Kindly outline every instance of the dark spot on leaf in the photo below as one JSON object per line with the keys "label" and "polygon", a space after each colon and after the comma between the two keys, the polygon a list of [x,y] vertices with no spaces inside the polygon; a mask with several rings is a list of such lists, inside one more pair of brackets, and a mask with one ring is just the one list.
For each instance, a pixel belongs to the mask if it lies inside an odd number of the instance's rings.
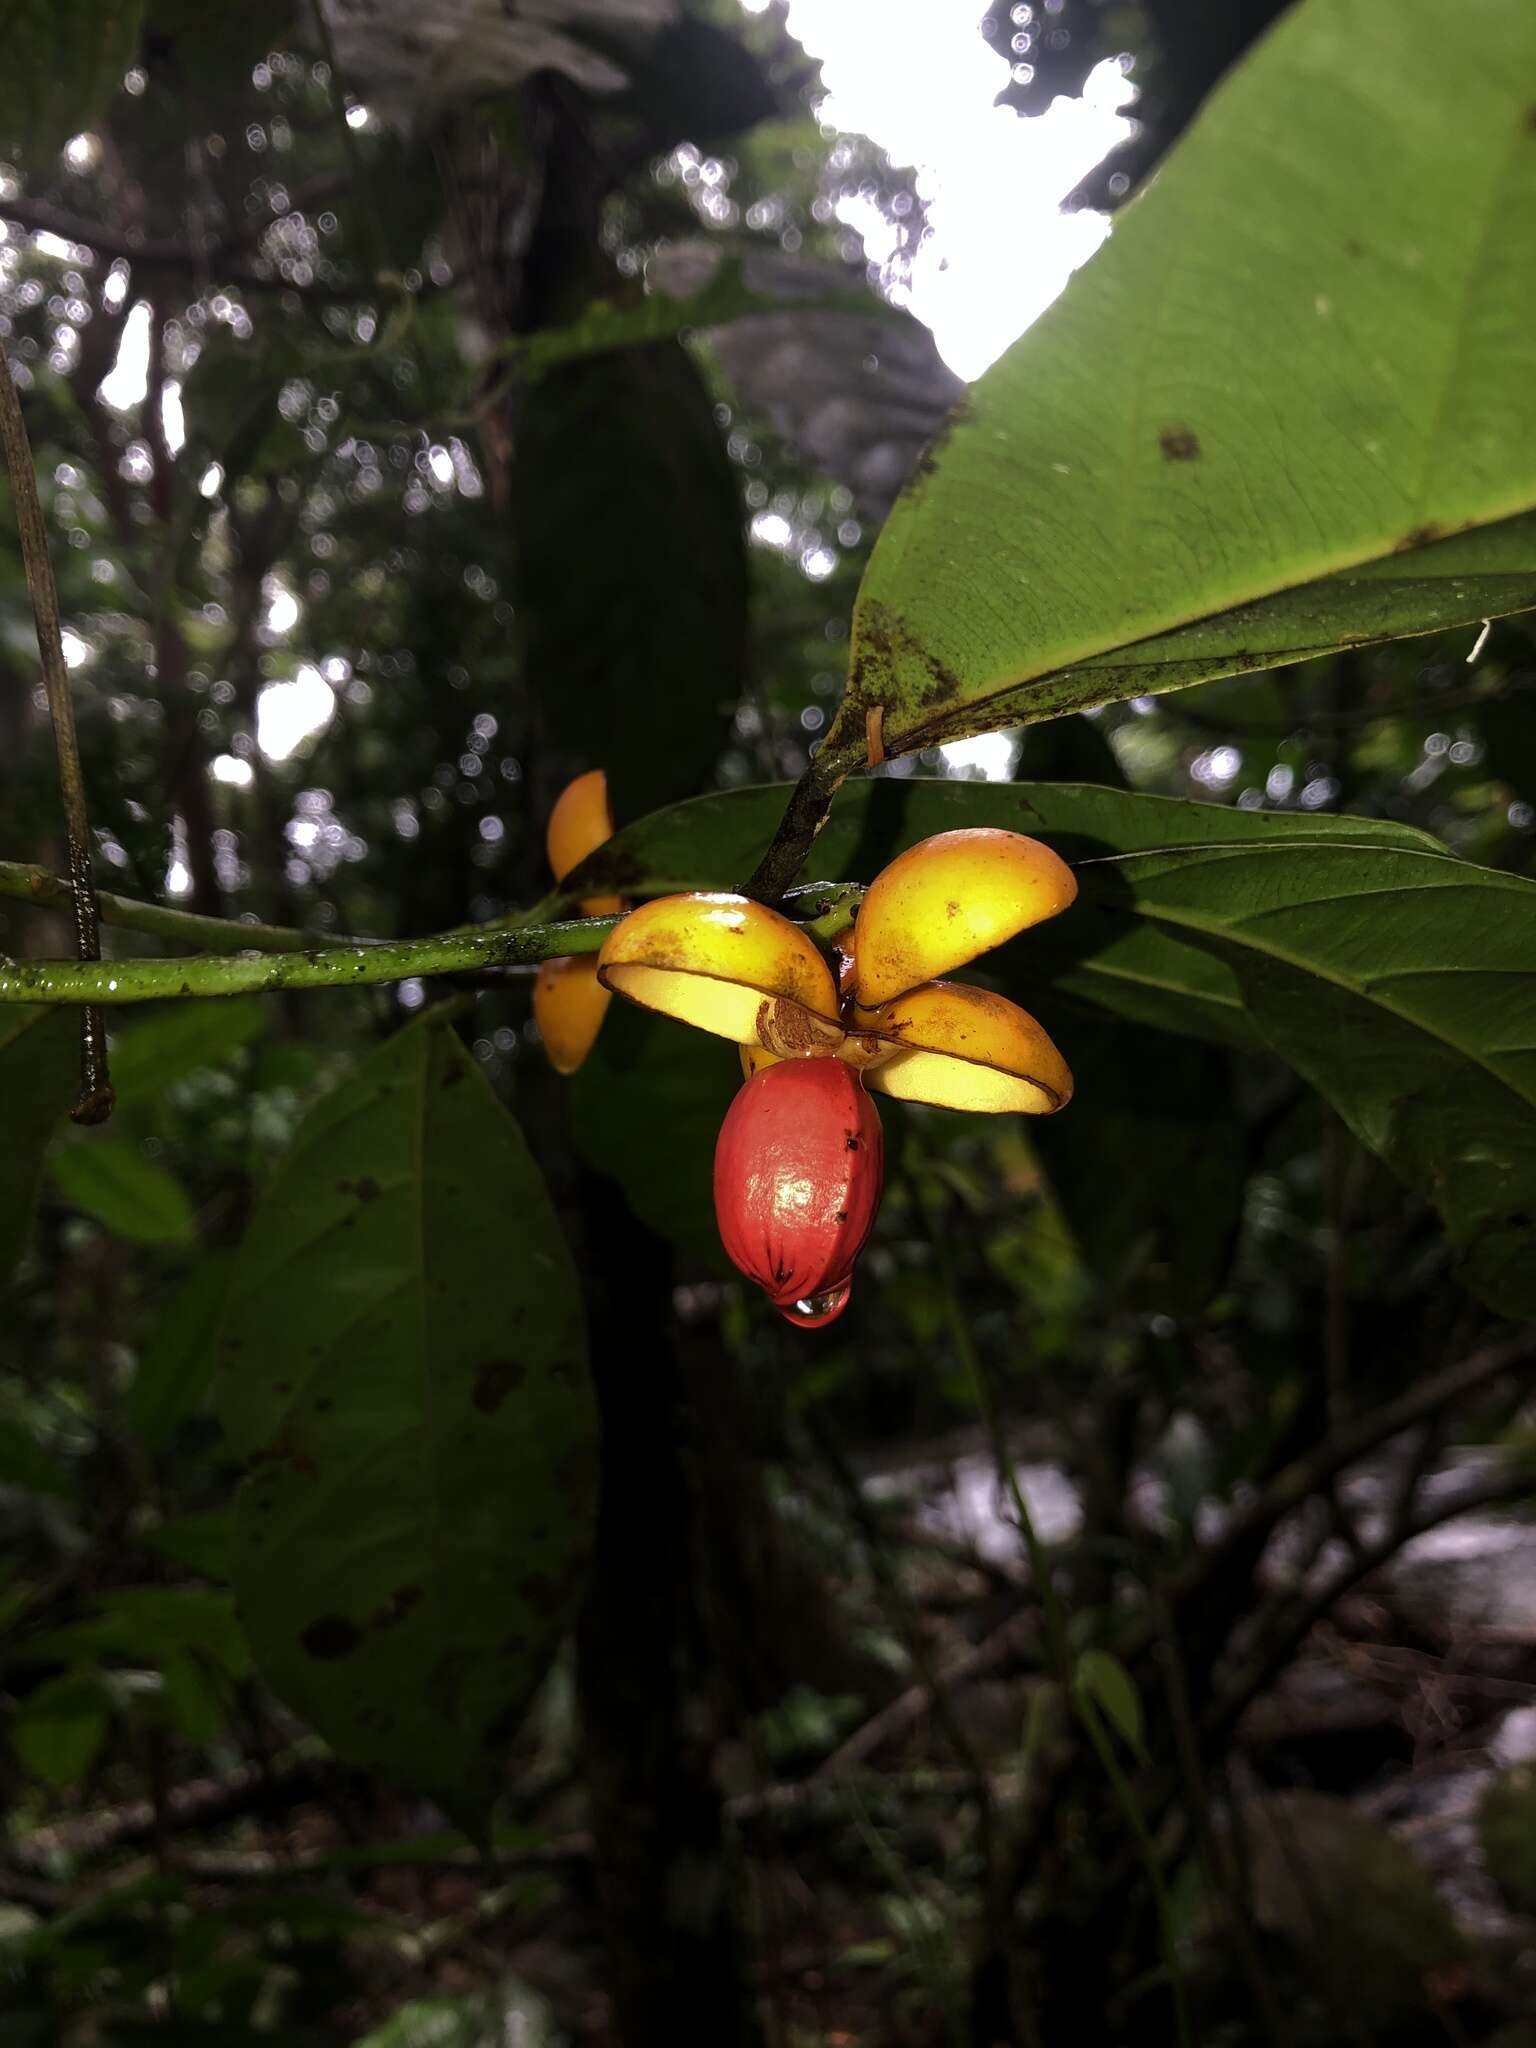
{"label": "dark spot on leaf", "polygon": [[424,1588],[418,1584],[408,1584],[396,1589],[370,1618],[370,1626],[378,1631],[398,1625],[424,1597]]}
{"label": "dark spot on leaf", "polygon": [[1352,258],[1358,258],[1366,254],[1365,245],[1355,238],[1348,238],[1343,245],[1344,253]]}
{"label": "dark spot on leaf", "polygon": [[472,1398],[474,1406],[483,1413],[493,1413],[498,1409],[506,1396],[526,1380],[526,1369],[518,1362],[507,1360],[486,1361],[476,1370]]}
{"label": "dark spot on leaf", "polygon": [[343,1616],[331,1614],[321,1617],[307,1626],[298,1638],[307,1655],[322,1661],[332,1661],[344,1658],[353,1653],[361,1641],[359,1630]]}
{"label": "dark spot on leaf", "polygon": [[1159,434],[1159,446],[1165,460],[1180,462],[1199,460],[1201,452],[1200,442],[1194,431],[1185,425],[1174,424],[1163,428]]}
{"label": "dark spot on leaf", "polygon": [[383,1193],[380,1184],[372,1175],[361,1175],[355,1181],[343,1179],[336,1183],[338,1193],[355,1193],[360,1202],[368,1202],[379,1197]]}
{"label": "dark spot on leaf", "polygon": [[314,1407],[316,1414],[328,1414],[334,1409],[335,1403],[333,1397],[323,1396],[315,1400]]}
{"label": "dark spot on leaf", "polygon": [[1426,545],[1441,537],[1441,531],[1434,523],[1428,523],[1412,529],[1394,545],[1394,553],[1415,549]]}
{"label": "dark spot on leaf", "polygon": [[318,1469],[306,1446],[290,1426],[283,1429],[262,1454],[265,1461],[286,1464],[300,1477],[312,1480],[318,1477]]}

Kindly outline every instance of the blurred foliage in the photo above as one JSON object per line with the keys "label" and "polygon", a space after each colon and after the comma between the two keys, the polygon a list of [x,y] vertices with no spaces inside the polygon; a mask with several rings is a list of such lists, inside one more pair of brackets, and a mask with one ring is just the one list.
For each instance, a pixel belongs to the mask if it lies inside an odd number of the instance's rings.
{"label": "blurred foliage", "polygon": [[[888,1195],[846,1319],[794,1338],[720,1263],[707,1172],[734,1052],[618,1007],[568,1090],[544,1071],[523,979],[115,1013],[116,1123],[104,1134],[62,1123],[75,1057],[62,1019],[0,1018],[0,1528],[5,1539],[0,2031],[9,2043],[610,2040],[612,1911],[740,1893],[784,2040],[908,2044],[1009,2037],[995,1972],[999,1899],[1040,2039],[1167,2043],[1173,2023],[1143,1873],[1053,1690],[977,1400],[996,1401],[1072,1605],[1076,1682],[1119,1730],[1175,1894],[1180,1964],[1211,2010],[1209,2040],[1262,2041],[1265,1967],[1318,2039],[1397,2039],[1440,2009],[1473,2040],[1522,2008],[1505,1978],[1456,1993],[1470,1950],[1390,1840],[1357,1816],[1251,1799],[1272,1764],[1230,1729],[1292,1653],[1342,1508],[1310,1465],[1342,1416],[1365,1418],[1510,1332],[1463,1286],[1434,1203],[1447,1142],[1398,1180],[1313,1091],[1374,1044],[1293,990],[1283,1059],[1256,1003],[1225,1031],[1190,1024],[1230,968],[1164,930],[1146,940],[1190,982],[1113,980],[1082,911],[996,961],[1077,1069],[1071,1111],[1037,1128],[890,1106]],[[925,193],[867,139],[823,131],[821,79],[774,9],[597,4],[518,13],[456,0],[437,56],[394,0],[311,10],[268,1],[74,5],[16,10],[47,47],[8,46],[0,302],[51,525],[101,880],[145,900],[335,935],[421,933],[526,907],[545,892],[544,818],[571,773],[605,764],[621,815],[798,775],[836,708],[857,582],[891,497],[956,391],[923,332],[884,299],[844,214],[856,195],[917,245]],[[907,806],[1039,804],[1145,820],[1164,797],[1213,837],[1435,839],[1487,870],[1536,877],[1536,647],[1521,616],[1152,697],[886,766],[833,815],[819,872],[873,873]],[[629,1511],[598,1543],[635,1559],[633,1752],[691,1789],[665,1813],[676,1860],[625,1865],[592,1813],[625,1758],[582,1727],[591,1668],[557,1650],[579,1593],[574,1571],[499,1571],[513,1524],[566,1560],[585,1547],[591,1464],[554,1473],[515,1403],[516,1311],[570,1336],[573,1260]],[[1102,57],[1132,57],[1143,131],[1092,188],[1115,200],[1273,9],[1063,3],[991,13],[992,42],[1030,36],[1009,94],[1029,119]],[[54,770],[16,549],[0,546],[0,857],[61,865]],[[1149,1585],[1168,1597],[1200,1753],[1245,1856],[1259,1967],[1223,1917],[1166,1657],[1149,1647]],[[1321,1514],[1316,1555],[1275,1571],[1239,1545],[1189,1577],[1278,1474]],[[409,1759],[346,1732],[344,1631],[320,1629],[296,1684],[270,1638],[337,1619],[370,1630],[347,1713],[410,1718]],[[472,1761],[502,1798],[494,1864],[472,1865],[418,1786],[452,1801]],[[1518,1409],[1520,1380],[1488,1378],[1475,1416],[1430,1415],[1472,1470]],[[0,949],[48,956],[69,944],[54,912],[0,896]],[[1515,1904],[1516,1785],[1504,1780],[1483,1811],[1489,1859]],[[397,1593],[430,1573],[475,1623],[468,1644]],[[430,1022],[457,1099],[394,1068]],[[1441,1131],[1467,1097],[1415,1067],[1414,1115]],[[381,1517],[424,1573],[387,1572],[366,1615],[347,1604],[383,1565]],[[759,818],[698,879],[737,881],[765,834]],[[253,1541],[276,1494],[287,1535],[271,1570]],[[1407,1519],[1441,1500],[1436,1434]],[[731,1843],[721,1864],[698,1854],[698,1811]],[[1380,934],[1362,897],[1348,922],[1362,959]],[[306,1351],[321,1304],[340,1335],[323,1361]],[[683,1528],[661,1464],[675,1453],[693,1521]],[[578,1382],[546,1387],[584,1436]],[[484,1659],[516,1671],[491,1712]],[[121,956],[166,947],[119,930]]]}

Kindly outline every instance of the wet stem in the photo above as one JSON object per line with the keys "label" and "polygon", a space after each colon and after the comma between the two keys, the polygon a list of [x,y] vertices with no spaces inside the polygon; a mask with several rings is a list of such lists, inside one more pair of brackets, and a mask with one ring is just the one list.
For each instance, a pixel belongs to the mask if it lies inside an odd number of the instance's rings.
{"label": "wet stem", "polygon": [[[61,625],[45,521],[37,490],[33,457],[8,356],[0,344],[0,429],[21,555],[33,609],[42,672],[55,742],[61,800],[65,820],[69,887],[77,960],[85,964],[100,958],[98,909],[91,878],[91,838],[68,679],[63,654]],[[105,1028],[100,1009],[89,1003],[81,1011],[81,1086],[71,1117],[84,1125],[102,1122],[111,1114],[114,1098],[108,1070]]]}
{"label": "wet stem", "polygon": [[1176,2039],[1180,2048],[1192,2048],[1185,1987],[1171,1908],[1161,1863],[1136,1795],[1115,1754],[1113,1742],[1091,1697],[1074,1682],[1075,1668],[1068,1617],[1055,1588],[1049,1552],[1038,1534],[1008,1446],[1003,1415],[981,1359],[957,1286],[948,1237],[928,1201],[919,1170],[910,1183],[913,1202],[922,1223],[941,1288],[943,1312],[956,1353],[971,1382],[999,1478],[1013,1504],[1031,1575],[1041,1606],[1047,1653],[1057,1678],[1096,1755],[1138,1853],[1154,1902],[1164,1967],[1174,2008]]}

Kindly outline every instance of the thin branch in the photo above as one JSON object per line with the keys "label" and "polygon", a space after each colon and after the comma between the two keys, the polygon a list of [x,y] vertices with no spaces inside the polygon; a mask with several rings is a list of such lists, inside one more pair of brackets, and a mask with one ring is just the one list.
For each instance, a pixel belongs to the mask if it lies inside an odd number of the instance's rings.
{"label": "thin branch", "polygon": [[[363,942],[291,928],[213,917],[98,890],[96,898],[100,922],[109,927],[135,931],[208,952],[224,954],[250,950],[275,953],[300,951],[306,948]],[[0,861],[0,896],[49,907],[67,906],[73,896],[69,882],[33,864]]]}
{"label": "thin branch", "polygon": [[[0,345],[0,438],[9,475],[19,542],[33,610],[41,664],[56,747],[60,790],[65,820],[70,890],[77,958],[84,964],[100,959],[98,912],[91,879],[91,837],[67,671],[63,657],[61,625],[45,521],[38,495],[33,458],[8,357]],[[99,1010],[88,1001],[81,1015],[81,1088],[71,1114],[76,1123],[97,1124],[110,1116],[114,1100],[108,1069],[105,1028]]]}
{"label": "thin branch", "polygon": [[862,749],[844,747],[835,754],[824,746],[814,757],[795,786],[774,836],[743,890],[747,896],[769,905],[777,905],[792,886],[829,814],[835,793],[852,767],[862,758]]}
{"label": "thin branch", "polygon": [[439,934],[413,940],[321,945],[294,952],[76,963],[50,960],[11,963],[0,968],[0,1004],[124,1004],[157,1000],[313,989],[353,988],[419,977],[475,972],[486,968],[536,964],[555,957],[596,952],[619,920],[611,917],[460,934]]}
{"label": "thin branch", "polygon": [[1325,1618],[1352,1587],[1388,1562],[1410,1541],[1451,1520],[1491,1506],[1530,1500],[1536,1492],[1536,1483],[1527,1469],[1505,1469],[1485,1483],[1434,1503],[1404,1522],[1397,1522],[1381,1537],[1361,1548],[1319,1591],[1297,1603],[1272,1638],[1214,1699],[1202,1718],[1202,1738],[1210,1745],[1223,1738],[1248,1705],[1285,1668],[1315,1626]]}
{"label": "thin branch", "polygon": [[1282,1469],[1248,1506],[1233,1517],[1214,1544],[1197,1554],[1168,1587],[1169,1597],[1180,1607],[1198,1598],[1224,1566],[1232,1552],[1267,1535],[1282,1518],[1325,1489],[1331,1479],[1396,1435],[1424,1421],[1536,1355],[1536,1332],[1528,1332],[1499,1344],[1491,1344],[1432,1375],[1397,1399],[1367,1412],[1310,1453]]}

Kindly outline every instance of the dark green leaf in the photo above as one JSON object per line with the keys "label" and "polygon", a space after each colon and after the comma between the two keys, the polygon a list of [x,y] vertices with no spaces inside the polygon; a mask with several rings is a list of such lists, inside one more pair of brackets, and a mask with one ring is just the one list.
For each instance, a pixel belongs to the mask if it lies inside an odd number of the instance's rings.
{"label": "dark green leaf", "polygon": [[[1536,1309],[1531,1217],[1536,1214],[1536,1008],[1530,998],[1536,943],[1536,883],[1457,860],[1430,836],[1385,821],[1252,812],[1093,787],[881,779],[845,789],[813,855],[821,877],[869,880],[902,846],[955,825],[991,825],[1035,834],[1076,864],[1081,895],[1073,909],[984,962],[1025,1005],[1043,982],[1141,1022],[1231,1045],[1273,1048],[1335,1105],[1352,1131],[1438,1206],[1471,1286],[1508,1314]],[[707,796],[640,823],[583,866],[577,887],[611,886],[630,894],[713,886],[749,871],[781,810],[784,790]]]}
{"label": "dark green leaf", "polygon": [[59,1147],[49,1161],[53,1181],[67,1200],[130,1242],[152,1245],[188,1242],[195,1233],[195,1216],[185,1190],[168,1170],[147,1157],[132,1140],[92,1135]]}
{"label": "dark green leaf", "polygon": [[32,1492],[47,1494],[63,1500],[74,1500],[79,1492],[73,1475],[39,1443],[33,1431],[19,1421],[0,1418],[0,1485],[22,1487]]}
{"label": "dark green leaf", "polygon": [[575,1270],[519,1132],[441,1016],[429,1015],[393,1038],[306,1120],[242,1247],[223,1324],[218,1408],[232,1448],[255,1461],[239,1496],[233,1580],[262,1673],[344,1756],[422,1789],[478,1831],[506,1741],[572,1615],[590,1539],[598,1455]]}
{"label": "dark green leaf", "polygon": [[1199,1312],[1222,1281],[1239,1221],[1246,1177],[1228,1054],[1205,1043],[1090,1011],[1037,1004],[1038,1013],[1059,1043],[1069,1049],[1076,1090],[1070,1114],[1033,1121],[1028,1131],[1073,1236],[1102,1287],[1116,1295],[1145,1271],[1161,1303],[1174,1312]]}
{"label": "dark green leaf", "polygon": [[151,1098],[191,1072],[222,1065],[265,1030],[269,1013],[256,999],[233,998],[215,1003],[174,1002],[155,1007],[114,1036],[111,1053],[112,1077],[122,1102]]}
{"label": "dark green leaf", "polygon": [[126,1421],[149,1450],[158,1453],[169,1447],[179,1427],[200,1405],[214,1371],[218,1328],[233,1263],[228,1253],[214,1252],[204,1256],[168,1303],[142,1351],[135,1376],[122,1404]]}
{"label": "dark green leaf", "polygon": [[0,153],[18,155],[29,172],[45,173],[48,160],[71,137],[92,125],[137,57],[143,0],[10,0],[0,10]]}
{"label": "dark green leaf", "polygon": [[1111,1654],[1100,1649],[1088,1649],[1078,1657],[1074,1671],[1074,1686],[1079,1695],[1100,1708],[1132,1753],[1141,1756],[1143,1747],[1143,1718],[1140,1700],[1135,1683],[1122,1663]]}
{"label": "dark green leaf", "polygon": [[619,1183],[631,1208],[644,1222],[700,1263],[718,1265],[723,1257],[713,1211],[712,1167],[715,1138],[742,1076],[734,1047],[708,1042],[673,1022],[616,1002],[610,1010],[593,1053],[570,1084],[572,1135],[589,1164]]}
{"label": "dark green leaf", "polygon": [[24,1766],[36,1776],[61,1789],[77,1782],[91,1767],[106,1740],[112,1717],[109,1697],[100,1679],[87,1672],[67,1672],[38,1686],[23,1701],[12,1722],[11,1740]]}
{"label": "dark green leaf", "polygon": [[1470,0],[1448,42],[1434,0],[1301,0],[1212,94],[1194,125],[1060,299],[977,384],[894,511],[874,550],[856,608],[848,698],[827,744],[862,745],[867,712],[881,705],[887,752],[1334,648],[1536,605],[1536,470],[1536,390],[1522,340],[1536,320],[1536,134],[1530,122],[1536,15],[1525,0]]}
{"label": "dark green leaf", "polygon": [[35,1202],[45,1150],[55,1127],[73,1100],[78,1059],[78,1032],[70,1016],[55,1010],[23,1008],[0,1014],[0,1287],[7,1283],[30,1240]]}
{"label": "dark green leaf", "polygon": [[698,370],[680,344],[664,342],[565,365],[538,384],[524,411],[516,468],[524,630],[529,670],[563,744],[580,765],[605,767],[615,817],[629,819],[705,785],[744,681],[747,575],[736,480]]}

